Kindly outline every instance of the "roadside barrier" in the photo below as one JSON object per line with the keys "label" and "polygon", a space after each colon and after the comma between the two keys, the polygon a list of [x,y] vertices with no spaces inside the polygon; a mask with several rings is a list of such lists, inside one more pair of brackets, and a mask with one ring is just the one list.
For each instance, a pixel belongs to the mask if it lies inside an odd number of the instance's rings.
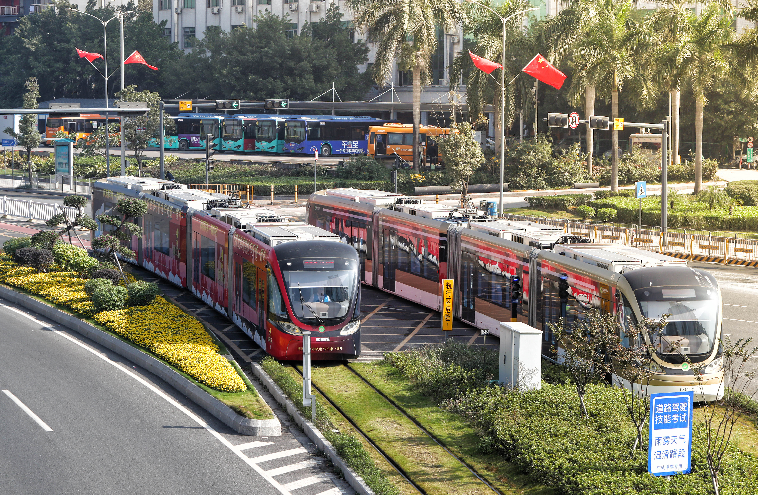
{"label": "roadside barrier", "polygon": [[0,216],[11,216],[34,220],[46,221],[62,211],[68,220],[74,221],[78,212],[76,208],[47,203],[38,202],[27,200],[14,199],[3,196],[0,205]]}

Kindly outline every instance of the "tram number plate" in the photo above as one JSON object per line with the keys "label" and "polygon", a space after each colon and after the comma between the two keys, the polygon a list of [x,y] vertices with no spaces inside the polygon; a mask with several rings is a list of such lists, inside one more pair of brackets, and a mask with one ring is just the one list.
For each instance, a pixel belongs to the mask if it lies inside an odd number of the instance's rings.
{"label": "tram number plate", "polygon": [[328,338],[315,338],[315,341],[318,342],[328,342],[331,340]]}

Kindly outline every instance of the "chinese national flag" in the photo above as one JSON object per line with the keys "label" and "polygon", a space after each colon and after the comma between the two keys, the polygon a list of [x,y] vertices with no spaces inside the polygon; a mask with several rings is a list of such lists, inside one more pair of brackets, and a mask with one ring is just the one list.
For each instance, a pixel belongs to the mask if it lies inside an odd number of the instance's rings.
{"label": "chinese national flag", "polygon": [[76,47],[77,54],[78,54],[80,58],[85,58],[91,63],[95,60],[99,58],[103,58],[103,56],[99,54],[95,53],[92,53],[80,50]]}
{"label": "chinese national flag", "polygon": [[158,68],[150,65],[146,62],[142,55],[136,50],[124,61],[124,64],[137,63],[145,65],[150,68],[154,70],[158,70]]}
{"label": "chinese national flag", "polygon": [[489,74],[495,70],[495,69],[502,68],[502,65],[492,61],[483,58],[476,55],[469,51],[469,54],[475,66],[486,73]]}
{"label": "chinese national flag", "polygon": [[522,71],[551,86],[559,90],[567,76],[550,64],[544,57],[538,54],[522,69]]}

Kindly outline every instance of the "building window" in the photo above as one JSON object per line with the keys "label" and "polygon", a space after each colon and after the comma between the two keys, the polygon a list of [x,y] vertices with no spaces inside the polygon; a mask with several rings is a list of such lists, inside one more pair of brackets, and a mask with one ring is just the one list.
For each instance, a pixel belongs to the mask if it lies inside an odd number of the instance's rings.
{"label": "building window", "polygon": [[258,0],[258,4],[261,5],[271,5],[271,0]]}
{"label": "building window", "polygon": [[185,8],[189,8],[194,9],[195,7],[195,0],[184,0],[184,4],[183,7]]}
{"label": "building window", "polygon": [[220,7],[221,5],[221,1],[219,0],[207,0],[207,8],[216,7]]}
{"label": "building window", "polygon": [[171,28],[164,28],[163,31],[163,36],[168,39],[171,40]]}
{"label": "building window", "polygon": [[296,23],[289,23],[288,25],[288,29],[285,30],[285,36],[289,38],[293,38],[297,36],[298,30],[298,24]]}
{"label": "building window", "polygon": [[192,48],[195,44],[196,39],[195,34],[195,27],[183,27],[183,48]]}
{"label": "building window", "polygon": [[341,27],[348,30],[348,35],[351,41],[351,42],[355,43],[355,29],[354,22],[352,21],[343,21],[340,23]]}
{"label": "building window", "polygon": [[159,3],[159,9],[162,10],[170,10],[172,7],[172,0],[160,0]]}
{"label": "building window", "polygon": [[299,0],[284,0],[283,3],[287,4],[298,3]]}
{"label": "building window", "polygon": [[245,4],[245,0],[232,0],[232,5],[235,6],[239,6],[237,5],[244,6]]}
{"label": "building window", "polygon": [[243,24],[241,25],[232,25],[231,27],[232,31],[236,29],[240,29],[245,27],[245,25]]}

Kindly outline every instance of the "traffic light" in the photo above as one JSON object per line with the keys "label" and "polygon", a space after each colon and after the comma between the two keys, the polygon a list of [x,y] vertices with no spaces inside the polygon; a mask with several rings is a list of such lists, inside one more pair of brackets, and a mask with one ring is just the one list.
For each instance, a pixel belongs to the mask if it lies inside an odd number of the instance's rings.
{"label": "traffic light", "polygon": [[562,274],[559,281],[559,298],[562,300],[567,300],[571,294],[571,290],[570,286],[568,282],[568,277],[566,274]]}
{"label": "traffic light", "polygon": [[289,109],[289,99],[265,99],[265,109]]}
{"label": "traffic light", "polygon": [[236,110],[240,108],[240,100],[216,100],[216,109],[221,110],[230,110],[228,109]]}
{"label": "traffic light", "polygon": [[213,170],[213,164],[210,159],[213,155],[215,153],[215,149],[213,147],[213,135],[209,134],[206,137],[206,166],[208,170]]}
{"label": "traffic light", "polygon": [[548,113],[548,127],[561,127],[568,128],[568,114],[556,113]]}
{"label": "traffic light", "polygon": [[522,294],[522,283],[520,277],[516,276],[511,276],[511,298],[512,304],[519,304]]}
{"label": "traffic light", "polygon": [[590,128],[595,129],[608,130],[610,126],[610,118],[603,116],[591,116],[589,119],[589,124]]}

